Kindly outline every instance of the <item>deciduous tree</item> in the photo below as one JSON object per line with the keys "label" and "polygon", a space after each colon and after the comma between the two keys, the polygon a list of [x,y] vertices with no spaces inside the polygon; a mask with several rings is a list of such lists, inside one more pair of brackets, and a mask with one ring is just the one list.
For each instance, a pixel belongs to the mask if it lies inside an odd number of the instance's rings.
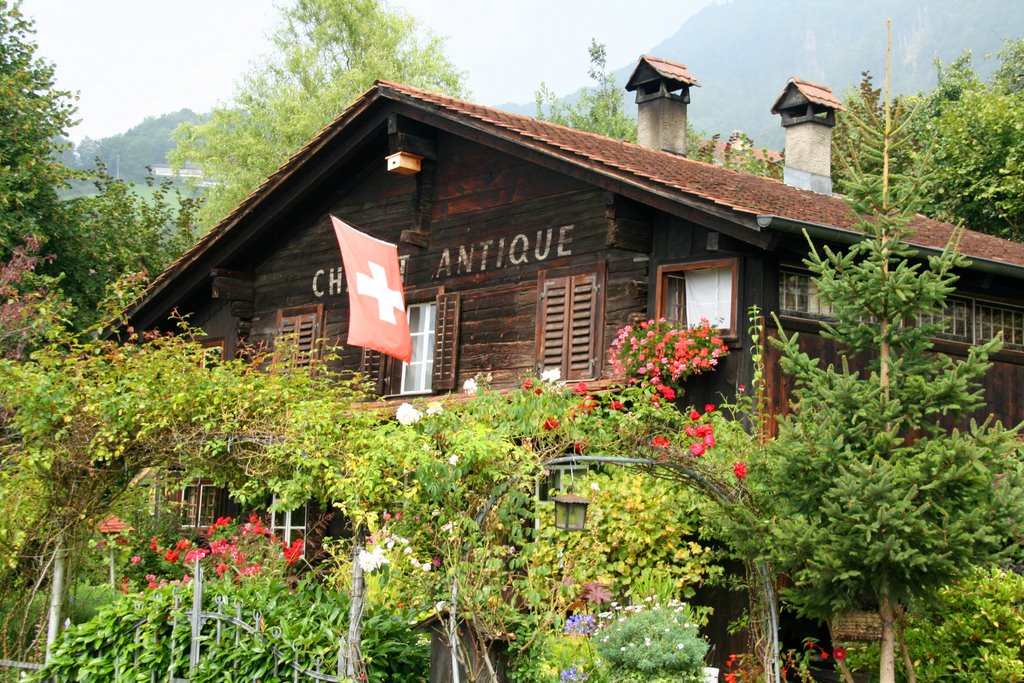
{"label": "deciduous tree", "polygon": [[175,164],[195,163],[219,183],[209,191],[201,220],[209,226],[224,216],[377,79],[392,80],[453,95],[463,94],[462,75],[445,55],[443,39],[420,30],[411,16],[378,0],[301,0],[281,10],[281,22],[272,37],[276,52],[245,75],[230,102],[214,107],[205,123],[183,125],[177,133],[177,147],[171,156]]}

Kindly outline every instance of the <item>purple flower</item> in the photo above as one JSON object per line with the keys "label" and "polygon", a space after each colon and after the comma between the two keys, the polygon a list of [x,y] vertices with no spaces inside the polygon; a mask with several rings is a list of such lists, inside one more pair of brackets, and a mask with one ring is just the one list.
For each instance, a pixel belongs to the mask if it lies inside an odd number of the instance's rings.
{"label": "purple flower", "polygon": [[586,681],[588,678],[588,674],[580,670],[574,665],[573,665],[568,668],[561,671],[560,683],[573,683]]}
{"label": "purple flower", "polygon": [[590,614],[576,614],[569,617],[564,628],[566,634],[578,636],[590,636],[596,629],[596,622],[594,616]]}

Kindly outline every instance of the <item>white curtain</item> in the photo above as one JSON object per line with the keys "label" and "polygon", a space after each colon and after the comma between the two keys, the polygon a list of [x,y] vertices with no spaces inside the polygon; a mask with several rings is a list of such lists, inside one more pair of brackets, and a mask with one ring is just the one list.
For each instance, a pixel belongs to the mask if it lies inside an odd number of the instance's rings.
{"label": "white curtain", "polygon": [[730,329],[732,325],[733,276],[731,267],[718,267],[686,271],[685,279],[686,287],[686,313],[687,323],[691,325],[696,324],[703,318],[723,329]]}

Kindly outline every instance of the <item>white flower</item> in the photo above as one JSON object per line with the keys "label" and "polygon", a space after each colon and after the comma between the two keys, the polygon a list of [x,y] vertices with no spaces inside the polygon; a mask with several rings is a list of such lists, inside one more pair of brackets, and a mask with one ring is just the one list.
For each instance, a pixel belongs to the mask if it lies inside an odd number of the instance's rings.
{"label": "white flower", "polygon": [[600,491],[600,489],[599,485],[595,482],[591,482],[590,486],[593,491]]}
{"label": "white flower", "polygon": [[409,403],[402,403],[396,411],[396,418],[403,426],[408,426],[419,421],[422,417],[423,413]]}
{"label": "white flower", "polygon": [[561,373],[559,368],[553,368],[542,371],[540,378],[542,381],[552,383],[559,381],[561,378]]}
{"label": "white flower", "polygon": [[463,387],[464,393],[471,395],[475,395],[478,390],[478,384],[475,378],[469,378],[464,382]]}
{"label": "white flower", "polygon": [[410,555],[413,551],[411,547],[408,546],[404,548],[403,553],[407,555]]}
{"label": "white flower", "polygon": [[443,406],[440,402],[435,402],[429,404],[426,409],[426,415],[431,416],[441,414],[443,411]]}
{"label": "white flower", "polygon": [[424,562],[421,566],[422,571],[426,572],[430,572],[432,568],[432,566],[430,562]]}
{"label": "white flower", "polygon": [[369,553],[365,549],[361,550],[358,557],[358,561],[364,572],[371,573],[390,561],[387,559],[382,548],[376,547]]}
{"label": "white flower", "polygon": [[457,465],[458,459],[458,458],[457,454],[452,454],[448,459],[448,463],[452,466],[453,466]]}

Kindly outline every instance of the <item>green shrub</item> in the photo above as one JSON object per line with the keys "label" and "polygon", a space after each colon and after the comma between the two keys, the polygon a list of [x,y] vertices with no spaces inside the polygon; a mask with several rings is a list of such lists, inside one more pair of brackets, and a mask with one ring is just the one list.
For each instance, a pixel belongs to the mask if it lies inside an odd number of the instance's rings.
{"label": "green shrub", "polygon": [[935,601],[927,605],[915,606],[907,625],[906,640],[921,681],[962,678],[963,674],[982,675],[988,680],[1013,681],[1024,680],[1024,576],[994,567],[975,571],[967,578],[940,590]]}
{"label": "green shrub", "polygon": [[[209,582],[204,607],[209,612],[217,595],[226,600],[227,612],[233,616],[235,603],[242,604],[242,618],[252,623],[255,609],[261,613],[261,639],[243,633],[236,645],[233,628],[225,625],[223,642],[216,643],[217,624],[210,619],[203,627],[203,652],[199,667],[190,678],[193,683],[260,680],[266,683],[293,681],[291,669],[280,665],[278,676],[273,675],[274,657],[267,644],[273,644],[280,652],[298,654],[301,665],[311,668],[318,659],[323,662],[324,672],[334,670],[340,639],[347,629],[348,595],[308,582],[301,582],[293,589],[279,577],[253,577],[245,580]],[[138,595],[128,595],[102,609],[91,621],[69,628],[47,667],[34,680],[114,680],[115,665],[128,680],[148,680],[151,673],[165,677],[173,665],[176,676],[184,676],[188,668],[189,629],[183,610],[189,603],[189,586],[165,585]],[[362,649],[371,680],[380,683],[399,683],[425,681],[429,665],[429,649],[424,637],[411,631],[409,613],[372,608],[365,613]],[[175,588],[181,590],[181,608],[174,610]],[[129,627],[145,619],[136,639]],[[171,641],[171,624],[177,622]]]}
{"label": "green shrub", "polygon": [[702,681],[704,660],[710,645],[698,634],[699,622],[703,619],[702,614],[683,603],[673,602],[666,606],[655,605],[649,608],[639,606],[623,610],[593,637],[594,644],[609,670],[610,679],[621,683],[668,681]]}
{"label": "green shrub", "polygon": [[540,535],[534,561],[546,568],[555,576],[574,584],[601,583],[607,585],[619,599],[636,601],[648,596],[654,588],[660,597],[689,598],[701,583],[723,571],[715,563],[711,550],[697,541],[697,532],[701,521],[698,514],[698,497],[674,482],[653,478],[647,473],[613,468],[607,474],[593,474],[578,481],[577,491],[591,500],[586,531],[578,534],[568,534],[554,528],[550,508],[542,510]]}

